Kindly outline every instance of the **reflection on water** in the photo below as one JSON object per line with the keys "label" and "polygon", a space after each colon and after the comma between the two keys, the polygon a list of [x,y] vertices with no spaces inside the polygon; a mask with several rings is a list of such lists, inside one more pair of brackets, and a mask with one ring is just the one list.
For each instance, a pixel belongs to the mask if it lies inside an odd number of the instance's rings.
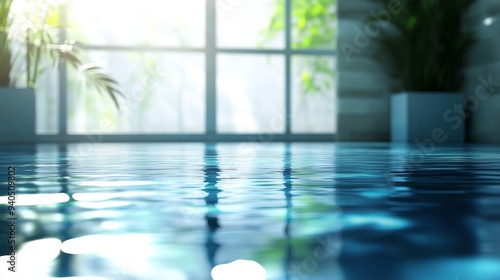
{"label": "reflection on water", "polygon": [[[0,279],[60,279],[77,276],[81,279],[167,279],[182,280],[256,279],[257,273],[266,274],[268,279],[285,280],[345,280],[383,279],[387,280],[456,279],[497,280],[500,273],[499,211],[500,193],[500,152],[486,147],[440,148],[417,163],[409,157],[413,151],[405,147],[391,147],[385,144],[275,144],[257,145],[252,148],[238,144],[102,144],[84,152],[76,146],[0,147],[0,166],[5,169],[9,165],[17,165],[17,216],[18,274],[8,274],[6,263],[8,251],[6,226],[0,227]],[[6,182],[2,178],[1,200],[6,201]],[[7,217],[4,210],[0,215],[3,224]]]}
{"label": "reflection on water", "polygon": [[284,261],[284,278],[287,280],[291,279],[291,267],[293,259],[293,250],[291,236],[292,209],[292,170],[291,151],[290,144],[285,144],[285,152],[283,162],[284,167],[283,170],[284,187],[283,191],[285,196],[286,204],[286,213],[284,233],[286,241],[286,251]]}
{"label": "reflection on water", "polygon": [[218,195],[220,191],[217,187],[218,176],[220,172],[218,161],[216,146],[207,146],[205,148],[205,165],[203,170],[205,174],[205,181],[206,185],[204,191],[208,194],[205,198],[206,206],[206,212],[205,216],[207,227],[207,235],[206,242],[207,258],[211,267],[216,267],[216,253],[220,246],[215,239],[216,232],[220,226],[219,224],[217,204],[218,202]]}

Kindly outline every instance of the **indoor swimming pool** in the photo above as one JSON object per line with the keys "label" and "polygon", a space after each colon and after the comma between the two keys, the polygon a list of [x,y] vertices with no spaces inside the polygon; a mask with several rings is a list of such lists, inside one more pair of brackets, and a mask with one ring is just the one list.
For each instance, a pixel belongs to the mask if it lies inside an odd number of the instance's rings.
{"label": "indoor swimming pool", "polygon": [[[212,280],[496,280],[500,279],[500,152],[498,148],[482,146],[410,148],[388,144],[348,143],[190,143],[186,144],[86,144],[19,146],[0,146],[1,202],[0,279]],[[12,239],[16,243],[15,254],[9,256]]]}

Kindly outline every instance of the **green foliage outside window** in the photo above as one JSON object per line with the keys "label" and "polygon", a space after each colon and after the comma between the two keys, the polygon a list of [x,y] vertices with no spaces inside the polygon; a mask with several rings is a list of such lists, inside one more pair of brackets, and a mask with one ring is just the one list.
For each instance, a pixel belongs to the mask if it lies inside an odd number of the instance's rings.
{"label": "green foliage outside window", "polygon": [[[296,50],[307,49],[326,49],[330,50],[335,49],[336,25],[336,0],[292,0],[291,23],[291,48]],[[332,65],[324,57],[316,56],[312,56],[307,60],[306,65],[300,74],[302,92],[306,94],[323,94],[327,91],[331,90],[333,86],[329,81],[334,77],[334,65]],[[285,23],[286,11],[285,0],[275,0],[275,5],[273,15],[267,27],[261,32],[263,41],[273,39],[285,30]]]}

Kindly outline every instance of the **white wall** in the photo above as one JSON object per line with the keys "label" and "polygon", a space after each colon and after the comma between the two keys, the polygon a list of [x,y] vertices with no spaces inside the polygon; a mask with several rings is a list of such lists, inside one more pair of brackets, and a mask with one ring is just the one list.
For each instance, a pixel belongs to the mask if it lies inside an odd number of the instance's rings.
{"label": "white wall", "polygon": [[343,141],[388,141],[390,136],[389,111],[390,80],[384,73],[376,60],[380,60],[378,52],[379,47],[376,41],[376,29],[372,29],[364,22],[371,11],[377,12],[389,9],[368,0],[338,0],[338,27],[337,52],[338,86],[338,140]]}
{"label": "white wall", "polygon": [[[471,100],[469,109],[473,112],[468,120],[468,136],[470,142],[479,143],[493,142],[500,143],[500,1],[496,0],[478,0],[471,9],[466,18],[466,28],[475,32],[477,37],[477,42],[471,51],[468,59],[465,79],[464,92],[469,96]],[[482,97],[487,95],[490,97]]]}

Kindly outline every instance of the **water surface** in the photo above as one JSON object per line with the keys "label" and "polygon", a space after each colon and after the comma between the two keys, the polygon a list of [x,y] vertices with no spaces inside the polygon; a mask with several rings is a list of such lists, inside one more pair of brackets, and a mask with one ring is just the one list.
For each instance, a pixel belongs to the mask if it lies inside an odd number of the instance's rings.
{"label": "water surface", "polygon": [[[0,147],[1,201],[7,201],[7,167],[16,165],[16,212],[17,274],[8,273],[7,257],[0,257],[1,279],[93,279],[210,280],[213,267],[239,260],[251,260],[261,265],[267,273],[267,279],[368,280],[460,280],[500,280],[500,153],[495,147],[439,147],[431,152],[384,144],[270,144],[236,143],[232,144],[116,144],[19,147]],[[236,267],[236,276],[225,266],[226,279],[254,279],[246,266]],[[7,227],[1,227],[0,255],[7,255]],[[0,205],[2,223],[7,223],[8,213],[6,203]]]}

